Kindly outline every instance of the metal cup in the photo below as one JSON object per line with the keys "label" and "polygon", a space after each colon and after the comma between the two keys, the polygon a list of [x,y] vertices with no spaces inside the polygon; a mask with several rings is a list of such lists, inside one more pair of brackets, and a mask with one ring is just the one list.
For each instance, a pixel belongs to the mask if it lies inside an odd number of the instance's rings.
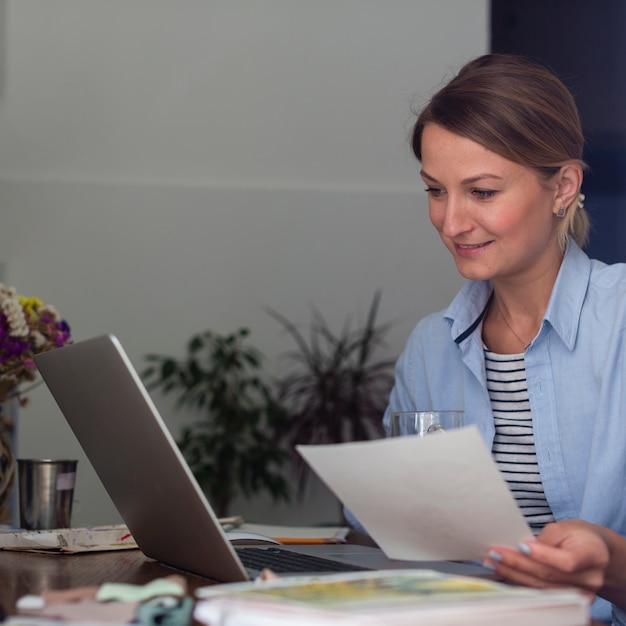
{"label": "metal cup", "polygon": [[77,460],[25,459],[18,459],[18,482],[20,517],[20,524],[22,528],[29,530],[40,530],[70,527]]}

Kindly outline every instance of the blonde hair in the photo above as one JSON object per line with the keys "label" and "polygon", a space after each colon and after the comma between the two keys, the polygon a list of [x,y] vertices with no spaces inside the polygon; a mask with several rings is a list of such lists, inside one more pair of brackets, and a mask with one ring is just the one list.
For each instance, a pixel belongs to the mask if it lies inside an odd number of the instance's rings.
{"label": "blonde hair", "polygon": [[[420,162],[423,128],[430,123],[439,125],[456,134],[470,139],[505,158],[536,171],[547,182],[565,165],[576,163],[585,169],[583,154],[584,140],[578,110],[571,94],[562,82],[550,71],[538,63],[517,55],[487,54],[468,62],[451,81],[436,93],[418,115],[412,134],[412,150]],[[578,195],[560,219],[557,229],[558,243],[564,251],[570,236],[583,248],[588,239],[590,223],[581,199]]]}

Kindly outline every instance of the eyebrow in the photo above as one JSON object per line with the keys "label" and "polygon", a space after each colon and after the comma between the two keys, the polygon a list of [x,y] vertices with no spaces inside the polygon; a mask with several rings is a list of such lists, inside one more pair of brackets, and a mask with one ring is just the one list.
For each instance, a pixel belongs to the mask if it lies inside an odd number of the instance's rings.
{"label": "eyebrow", "polygon": [[[471,184],[487,179],[503,180],[503,177],[494,174],[488,173],[482,173],[462,180],[461,184],[465,185],[467,184]],[[427,179],[433,182],[440,182],[436,179],[423,170],[421,170],[420,173],[422,177]]]}

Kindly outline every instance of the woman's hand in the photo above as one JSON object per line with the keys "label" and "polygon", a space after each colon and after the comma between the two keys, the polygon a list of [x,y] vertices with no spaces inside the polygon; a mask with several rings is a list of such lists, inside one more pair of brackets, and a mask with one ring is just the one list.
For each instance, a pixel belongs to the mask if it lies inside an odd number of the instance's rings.
{"label": "woman's hand", "polygon": [[603,588],[610,561],[610,550],[602,527],[579,520],[570,520],[546,525],[535,540],[520,544],[518,551],[500,547],[492,548],[482,564],[508,580],[527,586],[541,588],[572,586],[580,588],[592,598]]}

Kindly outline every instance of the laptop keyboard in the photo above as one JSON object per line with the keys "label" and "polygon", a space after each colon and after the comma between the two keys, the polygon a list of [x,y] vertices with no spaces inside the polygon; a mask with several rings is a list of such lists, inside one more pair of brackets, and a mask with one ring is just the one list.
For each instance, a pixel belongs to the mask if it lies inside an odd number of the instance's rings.
{"label": "laptop keyboard", "polygon": [[261,548],[248,547],[235,549],[245,568],[260,570],[268,568],[277,573],[341,572],[350,571],[364,571],[368,568],[310,555],[297,553],[279,548]]}

